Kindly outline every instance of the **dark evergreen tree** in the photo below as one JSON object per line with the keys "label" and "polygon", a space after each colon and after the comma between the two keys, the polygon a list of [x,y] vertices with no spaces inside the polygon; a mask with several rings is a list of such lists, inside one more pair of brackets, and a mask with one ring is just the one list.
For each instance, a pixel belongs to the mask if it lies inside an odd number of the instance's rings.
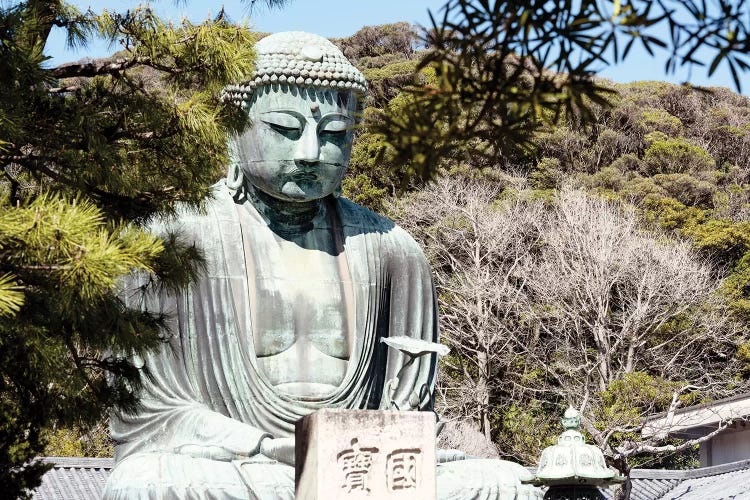
{"label": "dark evergreen tree", "polygon": [[[0,7],[0,290],[0,490],[5,498],[28,497],[48,466],[34,460],[44,448],[44,427],[97,423],[110,407],[131,410],[137,406],[138,371],[124,356],[157,347],[167,334],[163,317],[129,309],[117,295],[117,279],[133,271],[153,273],[155,286],[184,287],[201,268],[201,255],[174,235],[160,240],[142,229],[151,218],[171,215],[180,204],[199,208],[222,171],[227,158],[225,134],[245,126],[241,113],[222,104],[219,94],[224,85],[250,74],[253,63],[253,36],[246,26],[231,25],[222,14],[197,26],[184,20],[179,26],[163,22],[147,7],[134,8],[125,13],[81,11],[61,0],[29,0]],[[112,57],[48,67],[45,45],[54,26],[66,30],[68,45],[82,45],[94,37],[106,38],[122,49]],[[272,6],[285,2],[269,0],[262,3]]]}

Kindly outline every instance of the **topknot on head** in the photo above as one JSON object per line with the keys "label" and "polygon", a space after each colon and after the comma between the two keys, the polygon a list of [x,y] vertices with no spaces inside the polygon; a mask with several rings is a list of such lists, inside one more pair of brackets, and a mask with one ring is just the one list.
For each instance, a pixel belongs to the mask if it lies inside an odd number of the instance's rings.
{"label": "topknot on head", "polygon": [[324,37],[306,32],[291,31],[273,34],[262,39],[255,45],[256,55],[256,68],[250,80],[239,84],[227,86],[224,91],[224,98],[240,104],[248,99],[256,88],[264,85],[281,84],[350,91],[363,96],[367,92],[366,81],[362,73],[351,64],[338,47]]}

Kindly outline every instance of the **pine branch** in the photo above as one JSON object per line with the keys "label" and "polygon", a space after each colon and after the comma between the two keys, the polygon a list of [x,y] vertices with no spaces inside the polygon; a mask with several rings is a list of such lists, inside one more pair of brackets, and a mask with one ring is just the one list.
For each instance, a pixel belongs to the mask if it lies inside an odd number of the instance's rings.
{"label": "pine branch", "polygon": [[99,398],[102,398],[102,392],[95,382],[90,376],[84,362],[83,363],[84,358],[81,358],[72,340],[72,334],[67,327],[62,337],[72,359],[76,367],[78,372],[94,395]]}
{"label": "pine branch", "polygon": [[136,65],[145,63],[148,58],[144,57],[138,57],[130,59],[118,59],[114,60],[98,59],[93,61],[83,62],[66,63],[51,70],[52,75],[57,78],[90,77],[117,73]]}
{"label": "pine branch", "polygon": [[73,92],[80,89],[82,87],[78,85],[70,85],[72,86],[67,86],[55,87],[47,89],[47,92],[55,94],[60,94],[64,93]]}
{"label": "pine branch", "polygon": [[130,59],[121,58],[113,60],[105,59],[99,59],[91,61],[83,62],[66,63],[50,70],[52,75],[56,78],[92,77],[97,76],[118,74],[123,71],[139,65],[143,65],[172,74],[179,74],[184,72],[184,69],[167,66],[156,62],[151,58],[143,56],[137,56]]}

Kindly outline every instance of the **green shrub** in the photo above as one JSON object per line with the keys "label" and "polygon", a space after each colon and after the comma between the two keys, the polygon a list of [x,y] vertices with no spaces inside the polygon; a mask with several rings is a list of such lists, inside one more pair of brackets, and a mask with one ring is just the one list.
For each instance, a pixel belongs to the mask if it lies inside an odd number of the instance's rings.
{"label": "green shrub", "polygon": [[648,177],[635,176],[625,182],[620,191],[620,195],[627,199],[638,203],[642,203],[648,199],[660,200],[667,197],[668,193],[661,187],[656,184],[652,178]]}
{"label": "green shrub", "polygon": [[674,174],[658,174],[653,177],[654,183],[663,189],[671,196],[676,199],[684,205],[708,207],[712,204],[713,198],[717,191],[716,184],[698,179],[686,173],[676,173]]}
{"label": "green shrub", "polygon": [[581,133],[562,126],[556,127],[550,132],[539,133],[535,139],[537,147],[538,156],[558,159],[566,171],[581,171],[586,169],[581,167],[583,157],[586,150],[589,147],[588,138]]}
{"label": "green shrub", "polygon": [[644,159],[645,173],[651,175],[662,173],[666,174],[687,172],[694,173],[715,169],[715,161],[704,149],[682,138],[662,139],[653,140],[645,151]]}
{"label": "green shrub", "polygon": [[614,191],[620,191],[626,183],[626,177],[616,168],[611,166],[602,169],[594,174],[585,176],[583,179],[584,183],[590,187],[597,188],[602,188]]}
{"label": "green shrub", "polygon": [[680,120],[663,109],[653,108],[648,108],[642,111],[641,120],[641,126],[647,131],[658,131],[670,136],[678,136],[681,132],[683,128],[683,124]]}
{"label": "green shrub", "polygon": [[364,70],[364,76],[370,84],[381,80],[407,76],[409,80],[413,80],[413,74],[418,62],[417,60],[402,60],[391,63],[385,66],[367,69]]}
{"label": "green shrub", "polygon": [[662,141],[666,141],[670,139],[667,135],[660,131],[654,131],[649,133],[644,136],[644,141],[648,147],[655,142]]}
{"label": "green shrub", "polygon": [[627,172],[638,172],[643,170],[643,162],[636,154],[628,153],[614,160],[610,165],[612,167],[624,173]]}
{"label": "green shrub", "polygon": [[659,198],[653,197],[648,197],[643,200],[644,214],[644,220],[648,223],[666,230],[683,230],[694,227],[704,222],[707,217],[707,211],[694,207],[689,207],[670,197]]}
{"label": "green shrub", "polygon": [[531,186],[536,189],[550,189],[558,187],[564,176],[560,166],[560,160],[556,158],[542,157],[530,174],[529,179]]}
{"label": "green shrub", "polygon": [[696,247],[722,263],[734,263],[740,260],[746,253],[750,252],[750,222],[741,221],[719,220],[713,219],[704,223],[685,227],[683,234],[693,239]]}
{"label": "green shrub", "polygon": [[[734,267],[730,275],[725,279],[722,289],[724,296],[727,300],[731,311],[742,321],[746,324],[750,323],[750,252],[743,255]],[[738,356],[746,362],[749,374],[750,372],[750,343],[744,345],[743,350],[738,352]]]}
{"label": "green shrub", "polygon": [[611,427],[616,424],[624,426],[629,426],[640,423],[641,415],[646,412],[661,411],[666,409],[671,401],[673,391],[682,384],[678,382],[670,382],[660,377],[656,377],[644,372],[624,373],[621,379],[615,380],[608,385],[607,389],[600,394],[602,406],[597,411],[597,417]]}
{"label": "green shrub", "polygon": [[620,155],[630,152],[634,149],[631,139],[627,136],[613,129],[604,129],[599,134],[594,144],[584,150],[581,159],[583,164],[581,169],[590,172],[594,172],[602,167],[610,164],[617,159]]}
{"label": "green shrub", "polygon": [[642,81],[638,81],[626,84],[618,84],[618,87],[625,99],[641,106],[655,106],[668,94],[672,92],[675,85],[667,82],[659,81],[653,81],[646,80]]}
{"label": "green shrub", "polygon": [[554,413],[557,408],[546,408],[538,401],[531,401],[528,405],[511,404],[501,416],[501,428],[497,441],[502,451],[506,453],[512,451],[515,459],[525,463],[536,463],[541,450],[555,443],[560,432],[558,420],[559,416]]}
{"label": "green shrub", "polygon": [[103,422],[89,429],[84,429],[76,426],[60,428],[53,430],[48,430],[43,433],[47,442],[44,452],[46,456],[71,457],[113,457],[113,442],[109,435],[107,423]]}
{"label": "green shrub", "polygon": [[353,177],[348,175],[342,182],[342,194],[347,198],[374,211],[382,211],[382,205],[384,200],[388,194],[388,190],[383,187],[379,187],[374,184],[372,178],[364,174],[359,174]]}

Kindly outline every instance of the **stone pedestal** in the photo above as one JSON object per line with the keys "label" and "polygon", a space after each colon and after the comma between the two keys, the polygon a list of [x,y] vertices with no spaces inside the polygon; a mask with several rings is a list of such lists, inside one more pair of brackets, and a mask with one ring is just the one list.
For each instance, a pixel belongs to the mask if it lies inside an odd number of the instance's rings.
{"label": "stone pedestal", "polygon": [[296,500],[323,500],[364,498],[381,499],[436,498],[436,478],[435,417],[433,413],[374,410],[346,410],[322,409],[299,420],[296,425]]}

